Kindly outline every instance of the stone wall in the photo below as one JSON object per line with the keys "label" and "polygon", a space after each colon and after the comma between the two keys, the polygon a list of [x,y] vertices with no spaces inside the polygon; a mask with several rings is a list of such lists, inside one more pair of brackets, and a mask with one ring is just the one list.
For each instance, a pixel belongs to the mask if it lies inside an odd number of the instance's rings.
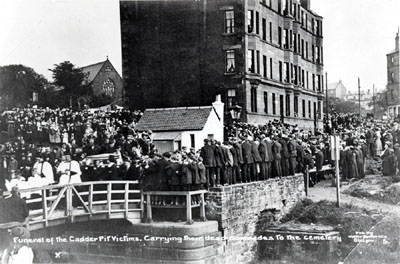
{"label": "stone wall", "polygon": [[252,238],[256,237],[255,231],[257,222],[262,211],[269,210],[273,211],[276,218],[279,219],[289,211],[300,198],[304,196],[304,180],[303,175],[297,175],[287,177],[271,179],[264,181],[254,182],[214,188],[211,188],[206,198],[206,212],[208,220],[217,220],[219,225],[219,229],[225,239],[225,263],[248,263],[254,258],[257,247],[257,240],[242,240],[247,237]]}

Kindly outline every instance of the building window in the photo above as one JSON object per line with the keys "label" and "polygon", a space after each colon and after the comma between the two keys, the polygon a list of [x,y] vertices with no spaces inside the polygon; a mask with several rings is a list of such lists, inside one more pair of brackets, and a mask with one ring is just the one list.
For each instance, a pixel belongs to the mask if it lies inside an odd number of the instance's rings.
{"label": "building window", "polygon": [[306,116],[306,108],[305,101],[303,98],[302,103],[302,115],[304,119]]}
{"label": "building window", "polygon": [[312,62],[315,62],[315,47],[316,46],[312,45]]}
{"label": "building window", "polygon": [[264,111],[267,115],[268,113],[268,93],[266,92],[264,92]]}
{"label": "building window", "polygon": [[391,57],[391,63],[393,67],[394,64],[394,57]]}
{"label": "building window", "polygon": [[280,27],[278,27],[278,43],[279,47],[282,47],[282,28]]}
{"label": "building window", "polygon": [[290,76],[291,81],[289,82],[294,83],[294,66],[292,62],[290,65],[290,74],[291,78]]}
{"label": "building window", "polygon": [[301,72],[301,81],[302,83],[301,85],[304,89],[305,85],[305,72],[303,69]]}
{"label": "building window", "polygon": [[307,70],[306,75],[306,79],[307,85],[306,83],[306,88],[309,89],[309,73]]}
{"label": "building window", "polygon": [[248,10],[248,33],[252,33],[254,29],[254,11],[252,10]]}
{"label": "building window", "polygon": [[322,119],[321,108],[321,103],[319,100],[318,105],[318,119]]}
{"label": "building window", "polygon": [[308,60],[308,43],[306,40],[306,46],[305,50],[306,56],[305,58]]}
{"label": "building window", "polygon": [[294,33],[293,34],[293,40],[294,52],[297,53],[297,36],[296,35],[298,34]]}
{"label": "building window", "polygon": [[289,49],[289,42],[288,29],[284,29],[284,49]]}
{"label": "building window", "polygon": [[236,102],[236,90],[234,89],[228,89],[227,92],[227,106],[228,108],[233,106]]}
{"label": "building window", "polygon": [[262,20],[262,38],[265,42],[266,40],[266,20],[264,17]]}
{"label": "building window", "polygon": [[295,96],[294,99],[294,116],[297,117],[298,117],[298,96]]}
{"label": "building window", "polygon": [[276,115],[276,97],[275,93],[272,93],[272,111],[273,115]]}
{"label": "building window", "polygon": [[111,72],[112,70],[110,66],[108,66],[105,68],[105,72]]}
{"label": "building window", "polygon": [[267,58],[264,54],[263,56],[263,77],[266,78],[267,78]]}
{"label": "building window", "polygon": [[394,72],[391,72],[391,76],[390,74],[391,78],[390,80],[392,84],[393,83],[395,82],[395,76]]}
{"label": "building window", "polygon": [[105,95],[109,96],[113,96],[115,91],[115,86],[113,81],[110,78],[104,82],[103,85],[103,91],[105,94]]}
{"label": "building window", "polygon": [[314,109],[313,108],[314,114],[314,120],[317,119],[317,113],[316,104],[314,101],[313,105]]}
{"label": "building window", "polygon": [[271,57],[270,59],[270,69],[269,67],[270,71],[270,79],[273,79],[273,62]]}
{"label": "building window", "polygon": [[304,49],[304,39],[301,39],[301,55],[303,59],[305,54]]}
{"label": "building window", "polygon": [[313,90],[314,92],[316,88],[315,85],[315,74],[312,74],[312,80],[313,86]]}
{"label": "building window", "polygon": [[227,10],[229,11],[225,11],[225,33],[234,33],[234,11],[232,10]]}
{"label": "building window", "polygon": [[269,34],[270,42],[271,44],[273,39],[272,32],[272,22],[270,22],[269,25]]}
{"label": "building window", "polygon": [[252,87],[251,90],[251,112],[257,112],[257,92],[256,88]]}
{"label": "building window", "polygon": [[257,60],[256,69],[257,74],[260,74],[260,51],[257,50],[256,53],[257,54],[256,59]]}
{"label": "building window", "polygon": [[283,81],[282,70],[282,63],[283,62],[279,61],[279,81],[282,82]]}
{"label": "building window", "polygon": [[315,48],[315,61],[316,63],[320,63],[319,48],[317,45]]}
{"label": "building window", "polygon": [[282,0],[278,0],[278,13],[281,14],[282,10]]}
{"label": "building window", "polygon": [[394,100],[394,90],[391,90],[391,99]]}
{"label": "building window", "polygon": [[227,51],[226,52],[226,72],[229,73],[235,72],[235,54],[234,50],[229,50]]}
{"label": "building window", "polygon": [[254,73],[255,69],[254,64],[255,64],[254,51],[255,50],[248,50],[248,70],[250,73]]}
{"label": "building window", "polygon": [[290,116],[290,95],[287,94],[286,97],[286,116]]}
{"label": "building window", "polygon": [[308,101],[308,111],[309,117],[310,119],[312,115],[311,110],[311,101]]}
{"label": "building window", "polygon": [[259,35],[259,12],[256,11],[256,21],[255,19],[256,26],[255,24],[256,30],[256,34]]}
{"label": "building window", "polygon": [[285,63],[285,82],[290,83],[290,74],[289,63]]}
{"label": "building window", "polygon": [[298,70],[297,72],[298,69],[296,65],[294,65],[294,84],[297,85],[298,83]]}
{"label": "building window", "polygon": [[296,35],[298,36],[298,43],[297,41],[298,45],[298,53],[301,53],[301,38],[300,34]]}
{"label": "building window", "polygon": [[194,134],[190,134],[190,136],[191,148],[195,148],[195,135]]}

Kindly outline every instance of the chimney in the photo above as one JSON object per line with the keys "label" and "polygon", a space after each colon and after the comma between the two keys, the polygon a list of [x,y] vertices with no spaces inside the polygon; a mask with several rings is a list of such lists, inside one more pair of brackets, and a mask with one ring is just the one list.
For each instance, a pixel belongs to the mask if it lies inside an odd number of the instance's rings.
{"label": "chimney", "polygon": [[310,1],[312,0],[301,0],[301,6],[307,10],[310,10]]}
{"label": "chimney", "polygon": [[398,31],[396,35],[396,38],[395,43],[396,41],[395,46],[395,51],[399,51],[399,33],[400,29],[398,27]]}
{"label": "chimney", "polygon": [[224,137],[224,104],[221,100],[221,96],[219,93],[217,96],[216,94],[216,98],[215,102],[212,103],[212,107],[214,108],[216,113],[218,117],[218,121],[213,125],[214,127],[214,136],[216,140],[223,141]]}

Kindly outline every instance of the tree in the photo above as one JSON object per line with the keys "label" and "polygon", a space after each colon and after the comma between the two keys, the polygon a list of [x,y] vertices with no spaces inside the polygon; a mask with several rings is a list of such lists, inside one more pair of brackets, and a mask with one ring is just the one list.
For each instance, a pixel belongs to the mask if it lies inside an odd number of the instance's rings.
{"label": "tree", "polygon": [[388,91],[386,90],[382,92],[375,95],[372,99],[368,106],[375,108],[375,117],[381,117],[387,111],[388,101]]}
{"label": "tree", "polygon": [[40,101],[40,94],[44,92],[44,87],[48,82],[46,78],[42,75],[36,73],[33,69],[23,65],[8,65],[6,66],[0,67],[0,110],[3,110],[15,107],[25,106],[27,104],[33,103],[33,93],[38,93]]}
{"label": "tree", "polygon": [[54,69],[48,69],[52,72],[52,76],[54,80],[54,84],[64,87],[63,93],[64,105],[68,105],[71,103],[76,106],[77,102],[77,99],[82,96],[86,95],[90,92],[84,82],[86,77],[82,70],[82,69],[76,67],[75,65],[68,61],[63,62],[55,65]]}
{"label": "tree", "polygon": [[344,101],[338,98],[329,98],[328,106],[330,113],[336,112],[337,113],[358,113],[359,109],[359,105],[352,101]]}

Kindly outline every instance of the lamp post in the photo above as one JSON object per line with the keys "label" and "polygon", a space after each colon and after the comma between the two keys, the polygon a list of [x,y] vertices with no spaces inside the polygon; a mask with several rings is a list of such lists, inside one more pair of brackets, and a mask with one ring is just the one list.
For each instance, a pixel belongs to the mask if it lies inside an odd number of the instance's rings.
{"label": "lamp post", "polygon": [[[229,108],[229,112],[233,121],[233,122],[239,120],[241,115],[242,107],[237,104],[235,104]],[[235,129],[236,139],[238,136],[238,131],[236,126]]]}

